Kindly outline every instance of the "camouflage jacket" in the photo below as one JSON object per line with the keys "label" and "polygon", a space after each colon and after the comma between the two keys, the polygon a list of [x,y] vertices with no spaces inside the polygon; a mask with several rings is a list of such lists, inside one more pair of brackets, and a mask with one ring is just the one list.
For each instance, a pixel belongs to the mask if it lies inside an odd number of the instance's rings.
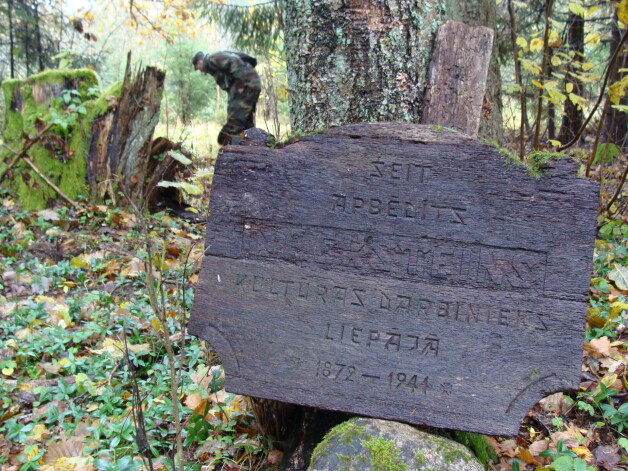
{"label": "camouflage jacket", "polygon": [[252,66],[241,58],[238,54],[227,51],[223,51],[205,55],[203,62],[202,71],[211,75],[215,78],[218,85],[224,90],[229,91],[232,85],[237,83],[242,86],[254,89],[261,90],[261,84],[260,77]]}

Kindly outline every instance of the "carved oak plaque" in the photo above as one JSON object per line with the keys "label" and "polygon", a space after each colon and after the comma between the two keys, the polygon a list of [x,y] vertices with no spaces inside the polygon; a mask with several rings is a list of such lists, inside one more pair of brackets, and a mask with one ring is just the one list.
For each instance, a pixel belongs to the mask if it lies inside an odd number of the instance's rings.
{"label": "carved oak plaque", "polygon": [[401,421],[496,435],[515,435],[526,412],[544,395],[578,387],[595,226],[598,188],[592,181],[576,178],[575,163],[565,160],[555,162],[539,180],[507,162],[493,147],[441,128],[406,124],[371,124],[333,128],[280,149],[240,146],[228,146],[219,158],[215,172],[211,212],[207,227],[207,249],[189,328],[190,332],[210,341],[225,364],[227,391]]}

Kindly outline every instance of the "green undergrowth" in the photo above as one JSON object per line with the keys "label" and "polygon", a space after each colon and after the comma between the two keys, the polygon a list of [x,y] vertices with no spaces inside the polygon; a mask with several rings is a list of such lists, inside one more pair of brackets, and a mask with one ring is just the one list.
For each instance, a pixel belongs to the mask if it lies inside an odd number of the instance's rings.
{"label": "green undergrowth", "polygon": [[[28,471],[45,463],[58,469],[145,470],[141,455],[151,456],[157,469],[168,469],[175,445],[170,371],[164,337],[172,339],[180,382],[178,410],[182,418],[187,471],[237,462],[251,467],[264,458],[267,448],[252,426],[252,412],[242,397],[223,391],[223,372],[207,344],[196,337],[181,336],[194,295],[188,278],[194,271],[191,267],[202,253],[203,227],[175,220],[162,213],[146,219],[157,257],[152,261],[160,276],[155,282],[167,316],[167,332],[156,320],[148,297],[146,272],[142,261],[147,259],[144,234],[139,232],[135,216],[114,208],[92,207],[76,213],[62,206],[37,212],[22,210],[6,192],[0,198],[0,467]],[[134,382],[141,400],[146,434],[145,450],[138,438],[132,408],[139,405],[134,395]],[[184,263],[191,249],[189,267]]]}

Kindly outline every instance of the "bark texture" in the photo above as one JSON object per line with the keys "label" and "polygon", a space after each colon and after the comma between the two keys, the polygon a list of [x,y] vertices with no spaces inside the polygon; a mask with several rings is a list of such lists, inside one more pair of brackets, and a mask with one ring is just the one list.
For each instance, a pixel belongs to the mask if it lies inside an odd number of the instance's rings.
{"label": "bark texture", "polygon": [[[455,2],[449,0],[286,0],[283,5],[292,127],[294,131],[311,132],[328,126],[362,122],[400,121],[420,123],[428,71],[434,40],[439,27],[445,20],[451,19],[463,21],[473,26],[485,25],[495,29],[495,3],[488,0]],[[488,88],[484,100],[480,135],[498,140],[501,135],[501,104],[499,86],[499,68],[494,54],[488,78]]]}
{"label": "bark texture", "polygon": [[485,27],[470,27],[464,23],[455,21],[448,21],[439,30],[430,68],[429,79],[425,100],[425,106],[421,122],[425,124],[435,124],[451,127],[464,132],[472,137],[476,137],[480,126],[482,107],[485,94],[488,66],[490,61],[493,38],[493,30]]}
{"label": "bark texture", "polygon": [[[609,108],[606,114],[605,125],[607,134],[606,137],[606,142],[612,142],[625,150],[628,145],[626,138],[628,131],[628,115],[613,108]],[[622,79],[628,67],[628,54],[624,51],[617,60],[609,81],[611,84]],[[615,13],[615,19],[612,26],[612,33],[610,45],[610,56],[614,53],[620,42],[621,33],[618,27],[617,18],[617,13]],[[623,96],[620,100],[621,105],[628,105],[628,96]]]}
{"label": "bark texture", "polygon": [[[583,121],[583,113],[582,109],[578,109],[572,101],[567,99],[564,106],[564,112],[560,129],[558,139],[563,144],[571,141],[582,125]],[[568,25],[567,40],[570,51],[574,51],[576,54],[575,58],[579,60],[584,52],[584,19],[573,13],[569,13]],[[581,80],[578,80],[574,74],[577,70],[570,64],[567,69],[569,74],[569,80],[573,85],[573,93],[580,96],[583,96],[583,85]]]}
{"label": "bark texture", "polygon": [[[479,136],[495,141],[501,142],[503,135],[502,104],[501,95],[501,80],[500,67],[498,59],[498,41],[494,40],[492,51],[482,112],[482,119],[480,125]],[[496,2],[489,0],[447,0],[446,19],[464,22],[470,26],[486,26],[497,32],[496,7]]]}
{"label": "bark texture", "polygon": [[354,122],[401,121],[419,122],[433,40],[445,14],[444,1],[408,0],[307,0],[288,0],[283,2],[288,73],[291,102],[291,122],[293,130],[311,132],[320,128]]}
{"label": "bark texture", "polygon": [[108,197],[117,202],[118,184],[126,196],[141,206],[153,185],[146,183],[146,178],[155,174],[155,170],[151,157],[151,142],[154,130],[159,118],[159,112],[165,77],[165,72],[149,66],[133,75],[128,62],[121,94],[114,112],[106,115],[92,124],[92,137],[88,160],[88,179],[94,200],[102,200]]}

